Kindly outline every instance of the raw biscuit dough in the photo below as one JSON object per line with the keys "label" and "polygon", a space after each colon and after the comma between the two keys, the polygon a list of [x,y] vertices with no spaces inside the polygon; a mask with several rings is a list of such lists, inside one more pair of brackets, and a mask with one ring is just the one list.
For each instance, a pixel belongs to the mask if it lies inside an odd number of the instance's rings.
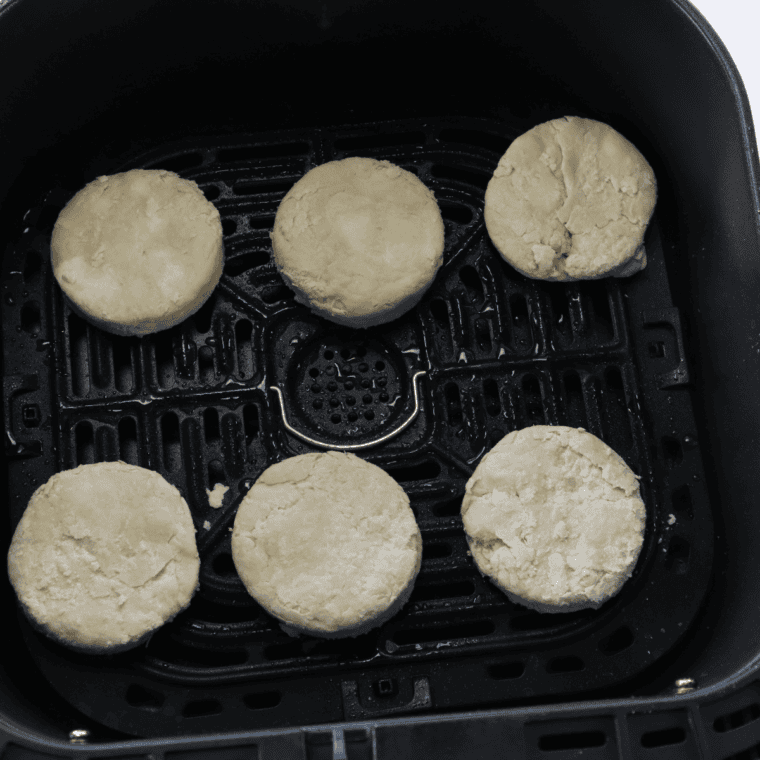
{"label": "raw biscuit dough", "polygon": [[508,434],[482,459],[468,483],[462,506],[462,517],[471,553],[480,571],[491,578],[512,601],[542,612],[568,612],[585,608],[597,608],[618,592],[634,570],[643,542],[645,511],[637,478],[620,457],[598,438],[583,430],[561,426],[534,426]]}
{"label": "raw biscuit dough", "polygon": [[196,183],[164,170],[137,170],[106,176],[100,176],[76,194],[58,216],[51,239],[52,264],[55,277],[75,312],[103,330],[120,335],[145,335],[170,328],[194,314],[208,299],[220,280],[223,263],[222,225],[218,210],[205,197]]}
{"label": "raw biscuit dough", "polygon": [[432,283],[443,261],[444,225],[434,194],[413,174],[387,161],[353,157],[320,165],[310,171],[291,188],[278,208],[272,235],[274,261],[286,282],[296,294],[296,299],[318,314],[337,323],[354,327],[366,327],[391,322],[415,306]]}
{"label": "raw biscuit dough", "polygon": [[8,556],[9,577],[22,606],[34,627],[69,647],[87,652],[108,654],[136,647],[188,605],[198,586],[200,562],[195,541],[195,531],[189,508],[177,489],[156,472],[120,462],[85,465],[56,474],[35,491],[15,531]]}
{"label": "raw biscuit dough", "polygon": [[386,472],[350,453],[330,452],[294,456],[268,468],[247,493],[238,510],[231,539],[234,564],[249,593],[281,622],[281,627],[292,636],[301,633],[327,638],[358,636],[392,618],[408,600],[421,563],[421,535],[405,492]]}
{"label": "raw biscuit dough", "polygon": [[647,266],[643,239],[656,202],[656,181],[653,171],[641,153],[624,137],[603,122],[575,117],[565,117],[538,125],[514,140],[500,161],[486,190],[484,218],[490,238],[505,260],[529,278],[561,281],[630,276]]}
{"label": "raw biscuit dough", "polygon": [[229,488],[221,483],[217,483],[212,490],[206,489],[209,505],[213,508],[220,508],[223,503],[224,497]]}

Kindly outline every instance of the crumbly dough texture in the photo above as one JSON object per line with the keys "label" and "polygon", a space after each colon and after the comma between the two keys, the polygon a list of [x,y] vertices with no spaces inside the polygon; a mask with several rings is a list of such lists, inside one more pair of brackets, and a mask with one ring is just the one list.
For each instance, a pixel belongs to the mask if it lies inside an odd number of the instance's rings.
{"label": "crumbly dough texture", "polygon": [[119,462],[85,465],[56,474],[34,493],[13,536],[8,558],[9,577],[21,604],[34,627],[68,646],[81,651],[111,653],[135,647],[187,606],[198,586],[200,562],[195,541],[195,531],[189,508],[177,489],[156,472]]}
{"label": "crumbly dough texture", "polygon": [[267,610],[281,621],[282,628],[291,635],[303,633],[326,638],[358,636],[391,618],[408,599],[421,565],[422,537],[404,491],[386,472],[350,453],[328,452],[294,456],[268,468],[246,495],[238,510],[231,539],[234,564],[249,593]]}
{"label": "crumbly dough texture", "polygon": [[505,260],[524,275],[534,279],[565,281],[630,276],[647,266],[643,238],[656,204],[656,181],[653,171],[641,153],[624,137],[605,123],[576,117],[565,117],[538,125],[514,140],[500,161],[486,190],[484,218],[490,238]]}
{"label": "crumbly dough texture", "polygon": [[444,223],[435,196],[415,175],[387,161],[353,157],[319,165],[302,177],[286,195],[277,211],[272,237],[274,260],[278,269],[298,300],[316,313],[337,323],[355,327],[367,327],[392,321],[416,305],[432,283],[443,261],[444,241]]}
{"label": "crumbly dough texture", "polygon": [[480,571],[494,581],[512,601],[541,612],[568,612],[585,608],[597,608],[617,593],[632,573],[642,547],[646,513],[636,476],[613,450],[596,437],[584,430],[560,426],[534,426],[508,434],[483,458],[467,484],[462,506],[462,517],[471,553]]}
{"label": "crumbly dough texture", "polygon": [[212,490],[206,489],[209,505],[213,508],[217,509],[222,507],[225,494],[229,491],[229,487],[224,485],[221,483],[217,483]]}
{"label": "crumbly dough texture", "polygon": [[196,183],[164,170],[136,170],[106,176],[100,176],[76,194],[59,215],[51,239],[52,264],[54,275],[74,311],[103,330],[121,335],[144,335],[173,327],[200,309],[219,282],[223,265],[222,225],[218,210],[205,197]]}

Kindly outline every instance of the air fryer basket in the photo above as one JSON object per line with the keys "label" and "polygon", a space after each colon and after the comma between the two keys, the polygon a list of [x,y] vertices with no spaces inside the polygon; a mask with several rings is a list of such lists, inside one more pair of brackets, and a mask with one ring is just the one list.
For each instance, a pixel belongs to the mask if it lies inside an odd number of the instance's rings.
{"label": "air fryer basket", "polygon": [[[204,735],[216,735],[213,747],[242,745],[218,757],[314,757],[499,756],[490,745],[513,744],[518,757],[564,757],[581,748],[592,757],[694,757],[725,746],[747,749],[759,708],[751,684],[718,704],[713,697],[752,665],[756,617],[746,583],[754,516],[748,498],[757,468],[747,466],[760,406],[751,393],[760,347],[751,301],[759,247],[750,175],[756,155],[713,115],[686,134],[667,99],[679,91],[637,78],[622,64],[633,42],[611,16],[598,23],[619,31],[614,44],[567,17],[559,4],[543,1],[525,12],[522,43],[501,41],[523,78],[508,98],[484,86],[480,72],[500,67],[496,9],[480,7],[460,18],[417,4],[394,29],[378,20],[401,17],[399,8],[262,6],[243,12],[232,3],[207,8],[205,51],[191,76],[177,62],[193,58],[182,37],[160,35],[171,28],[170,6],[142,6],[141,57],[123,77],[118,101],[89,107],[48,72],[55,55],[27,66],[49,108],[69,100],[60,133],[37,124],[39,148],[9,119],[6,133],[26,147],[24,167],[9,159],[11,185],[1,206],[4,412],[9,514],[5,547],[33,490],[55,472],[89,462],[120,459],[157,470],[181,490],[192,510],[202,562],[201,589],[188,610],[137,650],[109,658],[74,654],[32,631],[18,612],[6,578],[3,600],[14,645],[0,682],[7,704],[7,736],[9,757],[24,757],[23,743],[67,756],[84,751],[127,757],[196,748],[205,758]],[[264,468],[288,456],[318,450],[309,440],[336,446],[377,443],[356,453],[386,469],[407,490],[423,535],[423,566],[411,599],[400,614],[377,630],[348,642],[289,637],[248,597],[231,563],[229,536],[237,505]],[[535,423],[581,426],[608,442],[640,476],[647,513],[645,545],[633,576],[618,596],[596,611],[544,616],[512,604],[473,567],[458,515],[465,483],[484,453],[506,433]],[[358,332],[330,324],[297,305],[270,261],[269,231],[280,199],[312,166],[352,154],[387,159],[416,173],[436,194],[446,223],[446,263],[419,307],[392,324]],[[207,306],[179,327],[141,339],[118,338],[99,331],[69,312],[49,268],[49,237],[58,212],[78,189],[99,174],[138,168],[167,168],[196,181],[221,212],[225,237],[225,276]],[[490,175],[511,139],[535,124],[564,114],[602,119],[631,139],[651,162],[659,182],[658,204],[645,240],[649,265],[634,278],[570,284],[529,281],[503,263],[483,228],[483,194]],[[140,13],[129,11],[100,38],[93,8],[71,47],[99,51],[118,70],[106,47],[124,50]],[[701,28],[674,1],[636,4],[652,29],[676,29],[683,44]],[[550,51],[564,24],[574,32],[576,54],[543,66],[526,52],[536,32]],[[382,57],[385,69],[367,69],[362,88],[347,90],[346,65]],[[704,64],[703,84],[728,101],[731,115],[744,103]],[[34,0],[16,0],[0,17],[0,33],[32,12]],[[71,55],[65,71],[105,88],[106,79]],[[608,81],[580,54],[592,41],[617,79]],[[243,20],[267,30],[254,54],[244,45]],[[211,509],[205,492],[219,482],[231,487],[221,509]],[[285,50],[305,63],[296,79],[284,73]],[[25,113],[23,96],[9,92],[16,120]],[[716,146],[695,161],[683,146]],[[410,62],[426,81],[410,87]],[[639,67],[650,52],[642,34]],[[443,54],[456,39],[461,56]],[[733,386],[746,388],[738,409]],[[576,5],[591,19],[592,3]]]}

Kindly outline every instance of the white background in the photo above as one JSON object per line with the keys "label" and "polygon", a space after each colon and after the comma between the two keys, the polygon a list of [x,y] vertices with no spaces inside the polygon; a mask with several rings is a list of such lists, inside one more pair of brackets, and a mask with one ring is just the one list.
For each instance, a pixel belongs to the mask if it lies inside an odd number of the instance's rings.
{"label": "white background", "polygon": [[721,39],[738,69],[749,99],[756,136],[760,129],[760,0],[690,0],[711,25]]}

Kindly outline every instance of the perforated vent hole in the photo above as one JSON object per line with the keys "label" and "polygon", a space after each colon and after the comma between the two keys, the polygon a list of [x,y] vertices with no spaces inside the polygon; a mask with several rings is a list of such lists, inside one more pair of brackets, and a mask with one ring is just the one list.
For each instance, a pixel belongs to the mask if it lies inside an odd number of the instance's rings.
{"label": "perforated vent hole", "polygon": [[199,374],[201,381],[205,384],[210,384],[214,382],[215,378],[214,355],[213,350],[208,346],[203,346],[198,350]]}
{"label": "perforated vent hole", "polygon": [[592,305],[595,326],[603,339],[608,340],[612,339],[614,335],[609,293],[606,284],[602,280],[591,282],[587,281],[580,284],[580,291],[583,296],[584,293]]}
{"label": "perforated vent hole", "polygon": [[209,490],[212,490],[216,485],[220,483],[224,485],[226,480],[223,465],[217,460],[211,460],[208,465],[208,482]]}
{"label": "perforated vent hole", "polygon": [[207,200],[212,201],[216,200],[221,194],[220,188],[216,185],[209,185],[202,188],[203,193]]}
{"label": "perforated vent hole", "polygon": [[432,509],[433,514],[437,517],[450,517],[459,516],[461,512],[462,501],[463,497],[459,496],[443,502],[434,506]]}
{"label": "perforated vent hole", "polygon": [[482,300],[484,293],[480,276],[475,268],[468,264],[460,269],[459,274],[460,280],[465,286],[471,299],[476,302]]}
{"label": "perforated vent hole", "polygon": [[448,307],[445,301],[441,299],[435,299],[431,301],[429,306],[431,314],[437,326],[446,331],[450,331],[450,324]]}
{"label": "perforated vent hole", "polygon": [[447,200],[443,200],[438,201],[443,219],[456,225],[467,225],[472,221],[473,217],[472,211],[469,207],[462,204]]}
{"label": "perforated vent hole", "polygon": [[179,423],[176,413],[170,412],[163,415],[161,419],[161,428],[163,448],[163,459],[166,470],[170,471],[174,471],[178,470],[181,464],[181,451],[180,442]]}
{"label": "perforated vent hole", "polygon": [[714,730],[719,733],[724,733],[741,727],[757,720],[760,716],[760,704],[755,702],[744,708],[723,716],[716,718],[713,724]]}
{"label": "perforated vent hole", "polygon": [[461,425],[463,421],[463,416],[459,388],[455,383],[451,382],[445,386],[444,392],[446,401],[447,412],[449,423],[453,426]]}
{"label": "perforated vent hole", "polygon": [[72,385],[74,394],[78,396],[86,396],[90,390],[87,328],[86,324],[78,315],[71,313],[68,318]]}
{"label": "perforated vent hole", "polygon": [[41,314],[39,305],[35,300],[25,303],[21,310],[21,326],[23,330],[33,336],[39,335],[41,328]]}
{"label": "perforated vent hole", "polygon": [[139,465],[139,446],[137,434],[137,426],[135,420],[130,417],[123,417],[118,424],[119,451],[120,459],[128,464]]}
{"label": "perforated vent hole", "polygon": [[441,472],[441,468],[439,464],[433,460],[427,460],[411,466],[388,468],[385,471],[399,483],[404,483],[414,481],[430,480],[439,476]]}
{"label": "perforated vent hole", "polygon": [[523,326],[527,323],[529,315],[527,307],[527,303],[524,296],[517,294],[510,296],[509,304],[513,322],[515,326]]}
{"label": "perforated vent hole", "polygon": [[449,543],[441,542],[434,543],[427,543],[423,545],[422,561],[434,560],[451,556],[453,550],[451,545]]}
{"label": "perforated vent hole", "polygon": [[269,230],[273,229],[275,221],[275,215],[268,215],[260,216],[258,215],[249,217],[248,222],[250,230]]}
{"label": "perforated vent hole", "polygon": [[78,464],[91,464],[95,463],[95,452],[93,427],[90,422],[81,422],[76,426],[75,433],[76,460]]}
{"label": "perforated vent hole", "polygon": [[237,222],[235,219],[231,219],[227,218],[222,220],[222,227],[224,236],[228,236],[232,235],[236,232],[237,228]]}
{"label": "perforated vent hole", "polygon": [[227,625],[241,623],[248,623],[258,618],[262,612],[261,608],[251,600],[251,604],[237,605],[218,603],[197,594],[193,599],[193,612],[196,619],[212,624]]}
{"label": "perforated vent hole", "polygon": [[575,372],[568,372],[564,377],[565,400],[568,423],[578,427],[587,427],[587,417],[580,376]]}
{"label": "perforated vent hole", "polygon": [[646,748],[651,748],[677,744],[686,741],[686,734],[682,727],[671,727],[673,728],[664,729],[645,733],[641,735],[640,740],[641,745]]}
{"label": "perforated vent hole", "polygon": [[36,251],[30,250],[25,253],[25,260],[23,274],[24,281],[28,284],[34,283],[38,278],[41,271],[41,257]]}
{"label": "perforated vent hole", "polygon": [[540,386],[536,377],[532,375],[526,375],[523,379],[522,386],[525,402],[526,413],[530,421],[536,423],[544,423],[544,416],[542,398]]}
{"label": "perforated vent hole", "polygon": [[251,251],[236,256],[226,261],[224,269],[225,274],[229,277],[237,277],[251,270],[265,265],[269,263],[271,259],[270,253],[264,249],[260,251]]}
{"label": "perforated vent hole", "polygon": [[253,325],[249,320],[241,319],[235,323],[235,334],[238,362],[238,371],[241,379],[252,378],[254,371],[254,350],[252,342],[253,330]]}
{"label": "perforated vent hole", "polygon": [[293,298],[293,292],[283,285],[275,285],[262,289],[261,296],[262,299],[265,303],[270,304],[287,300]]}
{"label": "perforated vent hole", "polygon": [[422,585],[415,586],[410,598],[411,603],[435,600],[467,597],[472,595],[475,589],[474,584],[470,581],[460,581],[456,582]]}
{"label": "perforated vent hole", "polygon": [[246,445],[250,445],[253,440],[258,437],[260,428],[259,425],[259,411],[257,405],[249,404],[244,407],[243,414],[243,420],[246,443]]}
{"label": "perforated vent hole", "polygon": [[493,378],[488,378],[483,381],[483,390],[487,413],[491,416],[497,416],[501,411],[501,403],[499,395],[497,383]]}

